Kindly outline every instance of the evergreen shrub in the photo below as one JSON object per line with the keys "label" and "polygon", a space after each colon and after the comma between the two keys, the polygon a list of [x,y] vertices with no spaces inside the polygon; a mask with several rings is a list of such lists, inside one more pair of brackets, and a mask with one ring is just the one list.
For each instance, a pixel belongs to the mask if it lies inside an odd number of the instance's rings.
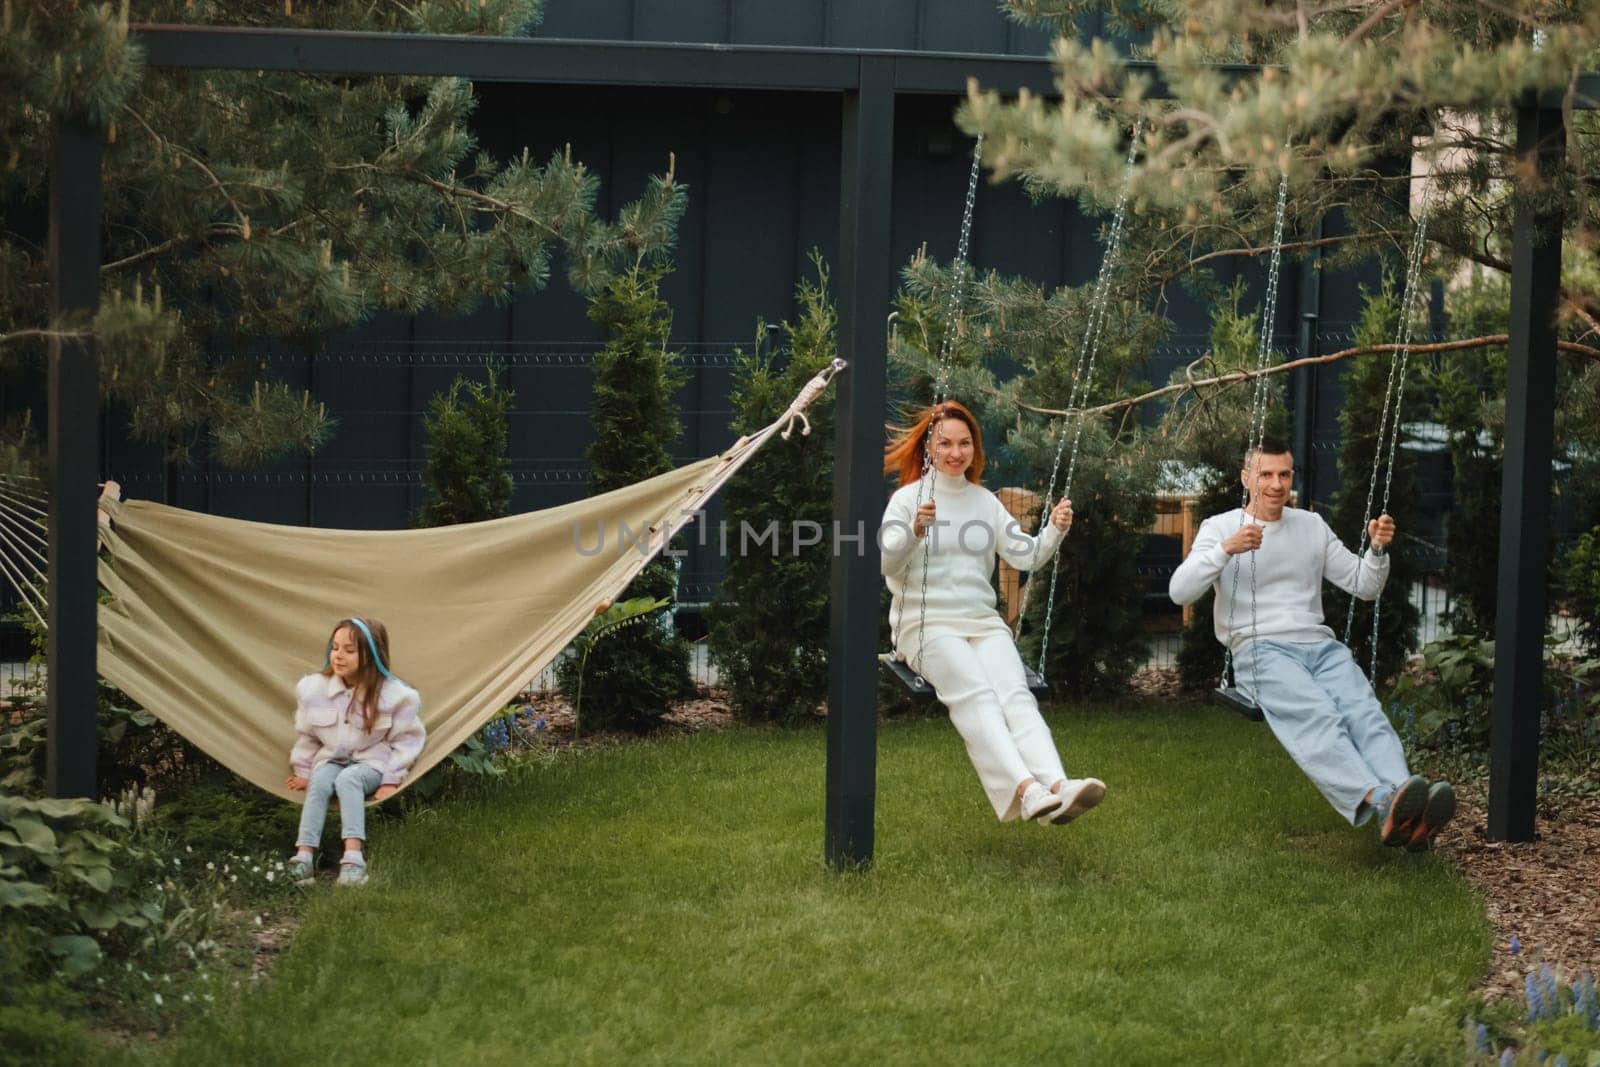
{"label": "evergreen shrub", "polygon": [[[1378,437],[1391,370],[1391,358],[1378,356],[1352,359],[1343,379],[1345,396],[1341,412],[1340,488],[1327,519],[1335,534],[1354,552],[1360,548],[1365,524],[1383,509],[1383,480],[1389,457],[1377,457]],[[1412,454],[1404,448],[1396,448],[1386,511],[1396,523],[1397,537],[1389,547],[1390,571],[1378,602],[1377,682],[1394,679],[1417,644],[1417,626],[1421,613],[1409,596],[1418,571],[1408,536],[1416,531],[1420,515]],[[1364,303],[1354,338],[1356,347],[1393,343],[1403,298],[1387,271],[1378,290],[1363,289]],[[1363,670],[1371,672],[1370,649],[1374,611],[1372,602],[1357,603],[1350,635],[1350,649]],[[1351,597],[1328,582],[1323,585],[1324,619],[1338,638],[1344,638]],[[1428,417],[1419,374],[1409,374],[1398,411],[1389,416],[1411,422]],[[1363,512],[1372,483],[1374,460],[1382,458],[1370,515]]]}
{"label": "evergreen shrub", "polygon": [[[593,417],[596,439],[585,452],[591,468],[591,491],[597,494],[628,486],[673,469],[670,446],[680,432],[675,391],[685,380],[679,355],[668,348],[673,315],[659,295],[659,283],[669,269],[665,264],[643,265],[614,277],[590,302],[589,318],[605,330],[610,341],[596,357]],[[566,657],[558,664],[557,679],[567,699],[576,703],[581,678],[585,729],[645,732],[656,727],[675,701],[693,694],[694,684],[689,669],[690,646],[669,626],[629,626],[596,647],[581,670],[577,657]],[[617,598],[617,602],[645,597],[676,602],[676,570],[660,558],[650,563]]]}
{"label": "evergreen shrub", "polygon": [[419,528],[483,521],[506,515],[514,488],[509,466],[509,432],[507,418],[516,396],[500,384],[498,367],[490,365],[485,383],[459,375],[446,391],[434,395],[424,418],[426,455],[421,475],[426,500],[414,519]]}
{"label": "evergreen shrub", "polygon": [[[734,553],[726,562],[726,574],[710,610],[711,650],[736,715],[743,721],[794,724],[810,720],[826,697],[828,683],[829,589],[831,567],[834,395],[829,389],[808,408],[812,433],[771,441],[723,490],[724,520],[733,531],[747,523],[759,531],[776,518],[781,532],[772,553]],[[733,386],[734,432],[749,435],[779,416],[807,381],[836,358],[836,315],[827,290],[828,273],[820,258],[815,258],[818,281],[803,280],[796,288],[797,322],[783,325],[784,345],[771,353],[758,350],[739,361]],[[820,543],[805,545],[791,535],[805,523],[815,523],[822,532]]]}

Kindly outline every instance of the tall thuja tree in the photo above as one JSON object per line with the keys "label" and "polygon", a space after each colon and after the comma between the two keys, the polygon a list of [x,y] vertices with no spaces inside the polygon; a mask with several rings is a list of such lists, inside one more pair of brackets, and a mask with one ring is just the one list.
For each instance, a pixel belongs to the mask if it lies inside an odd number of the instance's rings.
{"label": "tall thuja tree", "polygon": [[[780,532],[771,555],[765,551],[733,554],[710,610],[711,648],[736,715],[748,722],[804,723],[826,697],[828,677],[829,587],[832,548],[833,398],[831,389],[809,407],[812,433],[774,441],[746,465],[722,493],[724,520],[730,528],[762,530],[777,519]],[[731,399],[735,413],[733,432],[751,434],[778,418],[802,387],[837,356],[836,313],[828,295],[826,265],[817,257],[817,281],[803,280],[796,286],[797,320],[783,325],[782,349],[743,357],[736,370]],[[803,544],[812,540],[810,522],[821,532],[820,543]],[[790,536],[803,529],[805,538]]]}
{"label": "tall thuja tree", "polygon": [[[1447,435],[1452,466],[1452,502],[1446,518],[1447,557],[1444,578],[1449,600],[1449,623],[1454,631],[1492,639],[1495,633],[1504,441],[1504,386],[1508,352],[1504,346],[1495,346],[1452,359],[1442,359],[1429,370],[1428,383],[1437,397],[1435,412]],[[1506,332],[1510,291],[1503,279],[1483,277],[1478,272],[1447,294],[1447,338]]]}
{"label": "tall thuja tree", "polygon": [[[1251,438],[1252,386],[1221,387],[1213,393],[1185,399],[1165,413],[1156,442],[1165,456],[1187,475],[1182,480],[1197,484],[1196,521],[1237,508],[1244,496],[1239,474]],[[1210,368],[1221,374],[1255,367],[1258,357],[1260,310],[1242,311],[1243,285],[1234,284],[1213,312],[1209,341]],[[1192,691],[1215,687],[1221,678],[1226,649],[1216,638],[1213,592],[1207,592],[1193,607],[1191,617],[1183,628],[1176,664],[1183,687]],[[1287,422],[1281,386],[1271,384],[1266,393],[1265,434],[1284,438]],[[1250,624],[1248,590],[1243,588],[1237,602],[1234,626],[1246,627]],[[1174,381],[1187,375],[1186,371],[1174,374]]]}
{"label": "tall thuja tree", "polygon": [[[1447,432],[1453,471],[1453,497],[1446,530],[1448,556],[1444,579],[1450,598],[1450,620],[1455,631],[1493,637],[1495,632],[1505,421],[1505,383],[1507,350],[1499,344],[1454,358],[1440,358],[1428,373],[1428,384],[1437,396],[1437,417]],[[1570,473],[1552,486],[1559,503],[1565,502],[1575,534],[1600,522],[1600,363],[1560,360],[1556,367],[1555,458]],[[1503,278],[1476,272],[1468,282],[1454,286],[1447,295],[1447,338],[1504,334],[1507,322],[1510,289]],[[1554,578],[1564,564],[1558,551],[1551,553],[1550,593],[1558,593]],[[1551,545],[1556,547],[1559,531],[1550,530]]]}
{"label": "tall thuja tree", "polygon": [[[953,330],[947,394],[973,407],[988,429],[985,448],[995,460],[989,485],[1022,484],[1044,495],[1056,470],[1055,496],[1061,496],[1081,422],[1077,414],[1061,415],[1072,397],[1084,329],[1092,309],[1094,285],[1053,289],[992,274],[969,280],[954,319],[949,312],[952,279],[949,270],[919,254],[906,269],[890,363],[909,393],[925,404],[947,331]],[[1153,519],[1155,465],[1136,420],[1098,414],[1083,421],[1071,492],[1077,519],[1061,551],[1055,606],[1049,612],[1050,564],[1031,576],[1022,649],[1032,662],[1039,652],[1047,613],[1051,621],[1046,674],[1058,692],[1078,694],[1116,689],[1142,663],[1147,649],[1142,617],[1145,580],[1136,566],[1144,535]],[[1139,386],[1150,351],[1165,331],[1165,322],[1114,284],[1087,398],[1092,402]]]}
{"label": "tall thuja tree", "polygon": [[[162,446],[177,462],[204,455],[230,466],[251,466],[287,450],[314,450],[331,435],[329,415],[305,395],[265,376],[254,354],[265,345],[316,351],[323,340],[380,312],[458,314],[547,285],[559,256],[573,285],[592,292],[663,231],[600,218],[595,211],[598,180],[565,153],[496,159],[480,151],[469,125],[475,105],[471,84],[458,79],[322,77],[289,72],[146,70],[128,32],[129,21],[504,36],[521,35],[539,19],[540,0],[422,0],[400,5],[351,0],[290,4],[277,0],[131,0],[121,5],[73,0],[9,0],[0,39],[0,197],[11,208],[0,228],[0,360],[27,373],[50,334],[94,332],[104,361],[103,393],[125,409],[133,437]],[[59,118],[105,127],[102,308],[95,320],[50,321],[44,235],[23,222],[44,218],[51,128]],[[28,456],[31,427],[20,419],[0,419],[6,434],[0,453]]]}
{"label": "tall thuja tree", "polygon": [[[1335,533],[1353,552],[1360,547],[1367,522],[1383,508],[1384,483],[1390,460],[1388,443],[1380,455],[1379,431],[1385,416],[1385,393],[1392,393],[1391,369],[1398,384],[1398,365],[1393,358],[1355,361],[1343,375],[1345,398],[1341,412],[1340,487],[1327,520]],[[1408,654],[1417,647],[1420,611],[1412,601],[1411,590],[1418,573],[1415,556],[1408,548],[1420,517],[1413,455],[1403,447],[1394,447],[1387,510],[1396,523],[1397,537],[1388,550],[1390,572],[1379,601],[1377,683],[1397,676]],[[1364,303],[1353,341],[1360,347],[1394,342],[1403,308],[1403,294],[1392,273],[1386,271],[1377,290],[1363,289]],[[1390,402],[1389,420],[1424,421],[1428,413],[1420,374],[1408,373],[1403,394]],[[1349,640],[1357,662],[1370,672],[1373,607],[1367,602],[1357,602]],[[1326,620],[1340,638],[1345,632],[1351,597],[1328,582],[1322,592]],[[1373,492],[1371,516],[1366,513],[1369,490]],[[1414,338],[1425,336],[1420,324],[1411,332]],[[1412,356],[1413,369],[1421,358]],[[1414,304],[1409,313],[1420,314]]]}
{"label": "tall thuja tree", "polygon": [[482,521],[502,517],[507,512],[514,486],[509,467],[509,431],[507,419],[516,394],[500,385],[498,367],[489,366],[486,383],[459,375],[447,390],[433,396],[425,418],[426,456],[421,474],[425,499],[415,518],[416,526],[427,527]]}
{"label": "tall thuja tree", "polygon": [[[585,453],[591,468],[590,489],[594,495],[622,488],[673,469],[670,445],[681,433],[675,391],[686,379],[679,355],[668,348],[673,314],[659,295],[660,281],[670,269],[663,256],[685,205],[685,190],[669,176],[654,180],[637,217],[668,229],[668,237],[638,254],[630,268],[615,274],[590,302],[588,316],[604,330],[609,342],[595,358],[592,418],[596,438]],[[586,726],[644,731],[653,728],[675,700],[693,693],[689,645],[673,631],[668,614],[656,625],[637,625],[620,630],[589,654],[582,683]],[[676,572],[669,560],[653,559],[617,599],[650,598],[676,600]],[[579,664],[568,659],[559,674],[564,692],[575,698],[579,682]]]}

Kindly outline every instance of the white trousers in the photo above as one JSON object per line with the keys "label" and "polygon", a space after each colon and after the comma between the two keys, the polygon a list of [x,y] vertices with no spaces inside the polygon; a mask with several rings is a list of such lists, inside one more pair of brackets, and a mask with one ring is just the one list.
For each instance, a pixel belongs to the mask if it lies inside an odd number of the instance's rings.
{"label": "white trousers", "polygon": [[1066,777],[1049,729],[1041,716],[1036,699],[1026,686],[1022,662],[1011,638],[1005,634],[975,638],[947,636],[927,638],[918,671],[933,687],[966,745],[967,751],[999,820],[1015,820],[1021,815],[1016,786],[1031,776],[1048,788]]}

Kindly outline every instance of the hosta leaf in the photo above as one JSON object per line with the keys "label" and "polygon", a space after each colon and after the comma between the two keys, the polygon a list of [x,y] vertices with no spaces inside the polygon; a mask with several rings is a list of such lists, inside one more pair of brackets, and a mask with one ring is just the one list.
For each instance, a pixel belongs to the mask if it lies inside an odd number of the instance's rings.
{"label": "hosta leaf", "polygon": [[84,935],[62,935],[52,939],[49,945],[50,954],[61,960],[61,969],[70,977],[81,975],[91,970],[101,962],[102,954],[98,943],[91,937]]}
{"label": "hosta leaf", "polygon": [[[53,853],[56,849],[56,836],[53,830],[37,818],[23,814],[10,819],[11,834],[15,837],[15,843],[37,853]],[[0,843],[14,843],[1,838]]]}
{"label": "hosta leaf", "polygon": [[87,868],[74,866],[66,869],[76,879],[92,887],[101,893],[108,893],[112,887],[112,873],[109,866]]}
{"label": "hosta leaf", "polygon": [[52,907],[60,904],[60,898],[45,887],[37,883],[25,881],[7,881],[0,881],[0,908],[13,907]]}

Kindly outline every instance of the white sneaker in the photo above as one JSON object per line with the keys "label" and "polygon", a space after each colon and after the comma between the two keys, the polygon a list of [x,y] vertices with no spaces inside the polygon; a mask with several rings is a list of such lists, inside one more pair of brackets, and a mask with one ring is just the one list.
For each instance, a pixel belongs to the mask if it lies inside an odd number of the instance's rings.
{"label": "white sneaker", "polygon": [[368,878],[366,864],[362,862],[342,861],[340,865],[340,873],[336,881],[336,885],[347,886],[357,886],[366,884]]}
{"label": "white sneaker", "polygon": [[1048,821],[1057,824],[1066,824],[1100,803],[1106,793],[1106,786],[1101,780],[1092,777],[1084,779],[1067,779],[1059,794],[1055,794],[1062,800],[1062,806]]}
{"label": "white sneaker", "polygon": [[1025,820],[1037,820],[1041,822],[1049,822],[1051,816],[1061,809],[1064,802],[1061,795],[1052,793],[1036,780],[1027,787],[1020,799],[1021,818]]}

